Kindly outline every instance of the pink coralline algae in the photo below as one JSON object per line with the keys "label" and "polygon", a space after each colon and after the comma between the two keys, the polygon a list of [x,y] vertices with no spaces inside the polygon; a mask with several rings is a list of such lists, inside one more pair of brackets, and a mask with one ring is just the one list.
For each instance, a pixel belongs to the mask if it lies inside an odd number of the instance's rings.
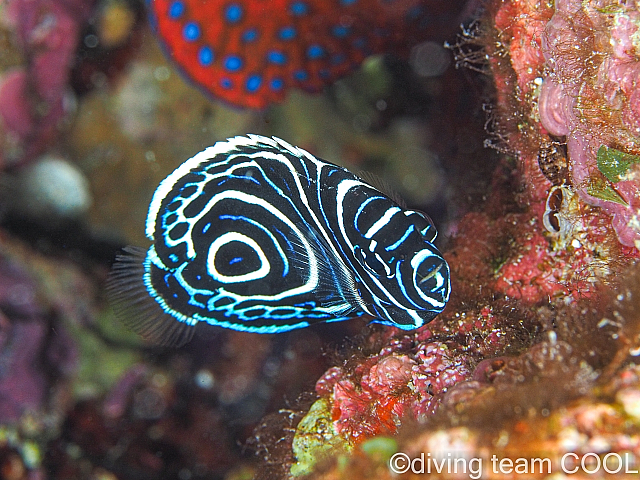
{"label": "pink coralline algae", "polygon": [[602,146],[614,148],[632,156],[640,156],[640,11],[637,2],[586,2],[563,0],[555,3],[555,13],[544,30],[542,46],[547,68],[539,98],[540,118],[543,127],[551,134],[565,136],[571,165],[571,183],[582,199],[589,204],[599,206],[610,215],[619,240],[624,245],[640,248],[640,172],[636,167],[628,168],[622,178],[614,184],[605,178],[597,163],[598,152]]}
{"label": "pink coralline algae", "polygon": [[[434,478],[480,478],[494,480],[509,478],[543,479],[551,477],[585,479],[594,478],[597,460],[602,471],[613,472],[605,478],[630,478],[638,472],[638,457],[640,453],[640,442],[635,426],[638,420],[636,407],[620,392],[610,404],[606,397],[576,400],[557,412],[543,410],[544,414],[533,414],[503,425],[499,428],[482,428],[466,425],[415,430],[398,438],[382,438],[354,449],[351,455],[322,469],[312,478],[330,480],[375,478],[380,480]],[[414,470],[409,468],[400,476],[388,468],[389,457],[398,451],[412,459],[417,459]],[[622,378],[636,377],[633,386],[621,392],[637,391],[637,366],[629,366],[622,371],[608,384],[621,383]],[[457,463],[458,469],[454,471],[453,464],[446,465],[438,472],[434,458],[465,460]],[[425,456],[425,473],[420,470],[421,454]],[[492,458],[497,459],[495,469],[492,464]],[[463,470],[462,465],[476,468]],[[476,459],[477,464],[470,463],[469,459]],[[429,463],[431,474],[426,473]],[[585,457],[584,466],[579,462]],[[381,447],[387,447],[386,453]]]}
{"label": "pink coralline algae", "polygon": [[93,0],[6,0],[2,7],[4,26],[14,33],[14,39],[24,58],[24,64],[4,72],[0,81],[0,124],[4,130],[0,158],[5,163],[27,160],[40,153],[56,139],[60,123],[71,110],[73,102],[69,100],[68,82],[81,31],[91,12]]}
{"label": "pink coralline algae", "polygon": [[[527,320],[527,313],[516,309],[514,303],[471,307],[467,302],[456,303],[432,324],[412,334],[390,330],[371,334],[384,346],[378,352],[365,357],[358,353],[341,366],[330,368],[315,386],[319,398],[299,425],[293,441],[295,458],[290,471],[293,476],[314,472],[314,478],[339,479],[371,478],[375,471],[381,473],[374,478],[394,478],[384,462],[395,452],[464,453],[469,456],[487,455],[486,447],[501,457],[523,456],[525,452],[559,461],[556,453],[617,452],[630,451],[640,455],[638,392],[638,366],[626,363],[637,353],[640,340],[637,310],[640,275],[636,268],[623,288],[602,294],[597,303],[601,309],[586,306],[538,307]],[[373,436],[381,449],[384,437],[388,450],[382,460],[371,453]],[[556,327],[538,334],[532,320]],[[616,317],[617,329],[607,327],[607,319]],[[521,330],[514,327],[514,320],[519,318],[525,324]],[[342,460],[327,464],[331,452]]]}
{"label": "pink coralline algae", "polygon": [[375,353],[363,359],[357,357],[351,360],[352,365],[331,368],[316,382],[316,393],[323,399],[328,399],[333,434],[343,437],[350,444],[357,444],[376,435],[396,433],[400,425],[410,420],[424,422],[434,415],[445,400],[448,392],[455,386],[472,380],[475,366],[483,356],[502,352],[508,345],[508,331],[513,332],[513,328],[500,325],[504,318],[504,312],[494,315],[493,308],[486,305],[476,309],[472,309],[462,315],[451,312],[444,323],[437,322],[414,333],[401,332],[395,329],[388,329],[380,340],[383,346]]}
{"label": "pink coralline algae", "polygon": [[[551,3],[532,0],[497,0],[489,5],[491,27],[470,41],[482,45],[496,88],[496,102],[492,121],[493,145],[516,156],[521,171],[523,192],[519,202],[535,211],[538,219],[546,214],[539,208],[546,200],[552,185],[563,185],[571,195],[576,194],[583,204],[602,208],[588,211],[590,215],[607,219],[619,243],[632,249],[622,250],[624,255],[637,256],[640,242],[639,202],[640,186],[640,84],[640,14],[637,3],[562,1]],[[600,151],[604,146],[630,158],[630,162],[618,164],[620,176],[612,181],[602,167]],[[551,178],[545,168],[551,162],[562,175]],[[579,224],[581,215],[575,209],[571,218]],[[466,63],[463,52],[458,57],[459,62]],[[555,236],[558,230],[548,229]],[[589,237],[588,229],[582,232]]]}
{"label": "pink coralline algae", "polygon": [[441,342],[419,343],[406,354],[391,353],[388,349],[368,358],[351,373],[334,366],[316,383],[316,393],[331,396],[331,409],[335,432],[357,442],[382,433],[395,433],[405,414],[417,420],[423,420],[434,413],[442,401],[444,393],[450,388],[471,376],[471,371],[459,346],[450,347]]}
{"label": "pink coralline algae", "polygon": [[420,347],[416,355],[418,363],[412,370],[412,385],[418,395],[419,400],[414,408],[414,415],[418,420],[434,413],[441,402],[443,395],[448,389],[470,377],[471,373],[467,364],[468,357],[455,355],[444,343],[431,343]]}
{"label": "pink coralline algae", "polygon": [[[525,0],[497,0],[488,6],[490,17],[476,38],[466,38],[483,49],[496,87],[496,99],[490,124],[491,144],[515,157],[519,170],[512,187],[516,191],[514,208],[507,212],[509,199],[500,196],[496,189],[483,213],[469,213],[456,225],[455,254],[469,256],[471,266],[462,263],[459,275],[467,275],[483,263],[481,258],[492,257],[494,272],[484,271],[484,287],[533,304],[545,300],[570,302],[579,297],[592,294],[599,281],[613,278],[617,265],[638,257],[636,238],[640,229],[638,210],[640,206],[640,161],[638,136],[633,125],[635,98],[638,91],[638,7],[631,2],[625,5],[561,1],[554,4]],[[468,55],[463,44],[457,60],[464,64]]]}

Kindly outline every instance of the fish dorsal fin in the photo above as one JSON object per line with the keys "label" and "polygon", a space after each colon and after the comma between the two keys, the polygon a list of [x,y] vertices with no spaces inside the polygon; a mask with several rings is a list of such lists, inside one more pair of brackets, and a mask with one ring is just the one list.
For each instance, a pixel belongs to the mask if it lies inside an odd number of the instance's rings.
{"label": "fish dorsal fin", "polygon": [[145,269],[143,263],[146,256],[146,250],[142,248],[133,246],[128,246],[123,249],[124,253],[117,255],[116,260],[106,284],[107,295],[117,317],[129,328],[140,335],[145,339],[157,345],[179,347],[185,344],[191,340],[195,330],[194,326],[179,320],[163,311],[160,305],[149,293],[144,282]]}
{"label": "fish dorsal fin", "polygon": [[405,201],[399,193],[395,191],[388,181],[377,175],[367,171],[361,170],[357,172],[357,176],[364,182],[375,188],[393,201],[403,209],[408,209]]}

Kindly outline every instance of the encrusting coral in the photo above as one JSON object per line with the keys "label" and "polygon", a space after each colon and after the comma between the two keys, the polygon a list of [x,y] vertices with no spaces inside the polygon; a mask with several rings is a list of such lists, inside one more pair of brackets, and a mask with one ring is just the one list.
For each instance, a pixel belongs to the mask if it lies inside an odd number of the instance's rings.
{"label": "encrusting coral", "polygon": [[[638,111],[640,46],[638,2],[548,2],[532,0],[496,0],[488,5],[484,23],[469,32],[456,47],[458,60],[492,74],[496,90],[488,141],[506,157],[516,158],[515,166],[506,161],[496,169],[490,192],[480,211],[469,212],[458,221],[445,256],[451,267],[452,299],[446,310],[433,322],[414,333],[371,330],[352,355],[346,355],[316,383],[317,399],[294,433],[284,436],[294,456],[267,455],[268,446],[260,440],[269,437],[273,419],[257,430],[258,447],[266,462],[262,479],[278,471],[286,477],[311,474],[315,478],[392,478],[388,460],[396,452],[466,452],[467,457],[486,455],[481,445],[491,445],[498,457],[553,456],[555,473],[562,453],[582,455],[598,447],[600,453],[640,455],[640,423],[632,406],[637,394],[637,368],[633,361],[638,342],[637,300],[640,296],[638,269],[627,270],[637,261],[640,242],[639,201],[640,136]],[[382,448],[369,446],[378,439]]]}

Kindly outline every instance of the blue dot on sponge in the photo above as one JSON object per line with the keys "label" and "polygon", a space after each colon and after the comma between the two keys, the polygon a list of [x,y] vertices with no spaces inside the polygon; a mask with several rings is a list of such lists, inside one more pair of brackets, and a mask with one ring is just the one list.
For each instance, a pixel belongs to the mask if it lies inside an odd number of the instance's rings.
{"label": "blue dot on sponge", "polygon": [[289,10],[292,15],[297,16],[303,16],[308,14],[309,10],[308,6],[306,2],[300,1],[295,1],[290,4],[290,6]]}
{"label": "blue dot on sponge", "polygon": [[198,53],[198,59],[200,63],[204,66],[210,66],[214,59],[214,55],[212,49],[208,46],[204,46],[202,47],[201,47]]}
{"label": "blue dot on sponge", "polygon": [[224,65],[227,70],[232,71],[236,71],[242,68],[242,60],[239,56],[231,55],[226,58]]}
{"label": "blue dot on sponge", "polygon": [[323,47],[317,44],[313,44],[308,47],[307,52],[307,57],[310,59],[317,59],[321,58],[324,54],[324,50]]}
{"label": "blue dot on sponge", "polygon": [[176,19],[180,17],[184,14],[185,10],[185,6],[183,2],[178,0],[172,2],[169,8],[169,17],[172,19]]}
{"label": "blue dot on sponge", "polygon": [[232,23],[236,23],[242,20],[243,14],[243,10],[242,6],[236,3],[231,3],[233,4],[228,5],[225,11],[225,18],[228,22]]}
{"label": "blue dot on sponge", "polygon": [[284,52],[273,50],[268,52],[267,57],[268,61],[271,63],[278,65],[282,65],[286,64],[287,58]]}
{"label": "blue dot on sponge", "polygon": [[283,88],[284,84],[283,80],[280,78],[273,78],[270,83],[270,86],[272,90],[277,91],[281,90]]}
{"label": "blue dot on sponge", "polygon": [[331,63],[334,65],[338,65],[346,61],[346,57],[345,54],[341,53],[338,53],[331,58]]}
{"label": "blue dot on sponge", "polygon": [[188,41],[193,41],[197,40],[200,36],[200,27],[194,22],[190,22],[184,25],[183,32],[184,39]]}
{"label": "blue dot on sponge", "polygon": [[304,81],[308,79],[308,75],[306,71],[302,70],[296,70],[293,75],[295,80],[302,81]]}
{"label": "blue dot on sponge", "polygon": [[281,40],[290,40],[296,37],[296,31],[295,27],[291,26],[288,26],[281,28],[278,35]]}
{"label": "blue dot on sponge", "polygon": [[342,25],[337,25],[332,28],[332,35],[338,38],[343,38],[345,37],[349,34],[350,28]]}
{"label": "blue dot on sponge", "polygon": [[247,30],[242,34],[242,40],[245,42],[252,42],[258,39],[258,30],[254,28],[252,28]]}
{"label": "blue dot on sponge", "polygon": [[255,92],[260,86],[262,82],[262,79],[260,75],[253,75],[248,78],[246,83],[246,87],[249,92]]}

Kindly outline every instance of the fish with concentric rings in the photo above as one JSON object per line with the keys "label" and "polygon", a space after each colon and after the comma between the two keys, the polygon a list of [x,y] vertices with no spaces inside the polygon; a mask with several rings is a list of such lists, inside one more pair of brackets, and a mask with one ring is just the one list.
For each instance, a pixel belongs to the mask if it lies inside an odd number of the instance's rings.
{"label": "fish with concentric rings", "polygon": [[146,221],[146,235],[153,244],[146,250],[130,246],[118,257],[107,285],[118,314],[140,334],[158,343],[180,345],[191,339],[195,324],[202,323],[255,333],[279,333],[321,322],[333,322],[368,315],[376,322],[408,330],[421,327],[444,309],[450,294],[449,266],[433,243],[438,231],[424,214],[408,209],[359,176],[278,139],[249,134],[219,142],[186,161],[160,183],[153,196]]}

